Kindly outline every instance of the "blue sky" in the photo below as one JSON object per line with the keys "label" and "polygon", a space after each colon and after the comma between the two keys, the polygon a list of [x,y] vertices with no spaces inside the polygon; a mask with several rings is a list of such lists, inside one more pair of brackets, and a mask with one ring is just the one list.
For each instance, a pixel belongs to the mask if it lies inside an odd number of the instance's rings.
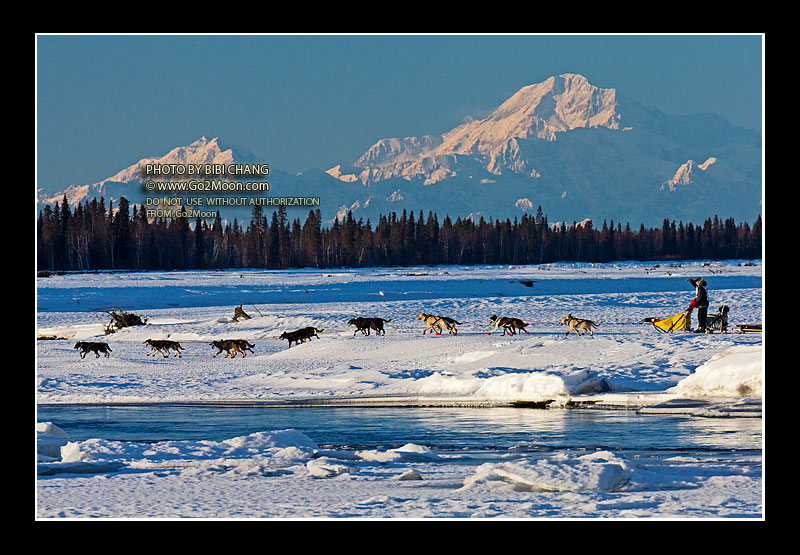
{"label": "blue sky", "polygon": [[37,187],[56,192],[71,184],[95,183],[147,156],[162,155],[174,147],[188,144],[201,136],[216,137],[248,149],[274,167],[291,172],[352,162],[380,138],[444,133],[470,117],[483,117],[522,87],[561,73],[580,73],[596,86],[615,89],[623,95],[671,114],[714,112],[738,125],[761,131],[763,106],[763,36],[759,35],[609,35],[477,35],[248,36],[40,35],[36,37]]}

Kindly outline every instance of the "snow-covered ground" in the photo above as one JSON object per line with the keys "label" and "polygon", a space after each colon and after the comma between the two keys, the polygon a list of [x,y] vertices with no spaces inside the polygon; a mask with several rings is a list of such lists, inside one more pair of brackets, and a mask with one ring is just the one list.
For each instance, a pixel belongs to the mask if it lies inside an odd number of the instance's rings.
{"label": "snow-covered ground", "polygon": [[[401,404],[479,406],[532,402],[556,411],[576,405],[711,417],[760,418],[764,369],[763,334],[662,334],[644,319],[671,316],[687,307],[695,292],[685,278],[705,277],[713,313],[721,304],[730,306],[730,327],[763,322],[761,261],[710,261],[673,263],[556,264],[540,266],[437,267],[275,271],[262,270],[76,274],[37,278],[37,336],[64,338],[37,341],[36,395],[38,403],[248,403]],[[71,442],[56,423],[38,423],[37,517],[409,517],[762,517],[761,461],[633,460],[614,452],[540,454],[510,453],[480,465],[462,455],[443,455],[418,444],[381,451],[344,452],[322,449],[301,430],[269,430],[224,441],[179,441],[142,444],[95,439]],[[92,310],[113,306],[144,316],[148,324],[104,335],[107,313]],[[424,335],[419,312],[453,317],[460,322],[458,334]],[[208,342],[243,338],[256,345],[247,357],[223,358]],[[356,334],[346,321],[359,315],[387,318],[385,336]],[[529,321],[528,332],[511,336],[492,331],[488,318],[495,314]],[[600,323],[593,336],[566,335],[559,321],[568,314]],[[184,349],[182,357],[149,356],[145,339],[179,340]],[[73,344],[79,340],[109,342],[112,355],[81,359]],[[320,329],[319,337],[290,348],[279,334],[309,325]],[[234,307],[241,304],[252,319],[233,322]]]}

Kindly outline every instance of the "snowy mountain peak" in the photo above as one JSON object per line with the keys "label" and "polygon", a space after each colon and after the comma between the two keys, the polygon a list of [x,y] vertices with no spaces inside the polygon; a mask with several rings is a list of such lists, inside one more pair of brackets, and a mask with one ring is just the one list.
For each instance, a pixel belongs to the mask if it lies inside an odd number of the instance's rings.
{"label": "snowy mountain peak", "polygon": [[692,159],[688,160],[680,166],[673,177],[665,181],[661,188],[662,190],[667,189],[674,192],[678,186],[685,186],[691,184],[697,175],[694,168],[705,171],[718,160],[714,157],[709,157],[706,161],[701,164],[696,164]]}
{"label": "snowy mountain peak", "polygon": [[490,132],[486,135],[493,135],[500,138],[536,138],[550,140],[555,140],[557,133],[583,127],[607,127],[611,129],[619,129],[619,115],[616,110],[617,105],[615,89],[602,89],[590,84],[585,77],[575,74],[564,74],[548,78],[543,82],[527,86],[521,89],[500,106],[478,126]]}
{"label": "snowy mountain peak", "polygon": [[174,164],[210,164],[215,163],[224,164],[233,163],[235,158],[233,150],[220,144],[218,137],[210,140],[204,136],[188,145],[174,148],[164,155],[159,157],[146,157],[104,181],[123,182],[132,181],[140,176],[140,167],[149,164],[159,164],[163,165]]}
{"label": "snowy mountain peak", "polygon": [[351,173],[338,168],[328,173],[342,180],[360,180],[365,184],[395,177],[410,179],[423,176],[425,184],[431,184],[453,175],[457,156],[473,156],[486,157],[478,163],[491,173],[500,174],[504,169],[537,177],[537,172],[522,160],[517,139],[556,140],[557,134],[578,128],[601,127],[618,130],[621,117],[617,110],[616,90],[595,87],[582,75],[566,73],[522,88],[503,103],[486,118],[467,122],[439,136],[431,136],[381,139],[354,163]]}
{"label": "snowy mountain peak", "polygon": [[72,185],[63,192],[52,197],[39,199],[44,204],[60,202],[65,195],[70,204],[77,204],[87,198],[104,195],[114,199],[115,195],[109,193],[110,187],[116,184],[139,184],[142,176],[141,169],[148,164],[168,165],[173,164],[215,164],[248,163],[260,163],[261,161],[251,153],[243,149],[225,144],[216,137],[210,140],[204,136],[187,145],[174,148],[162,156],[146,157],[131,165],[110,177],[92,185]]}
{"label": "snowy mountain peak", "polygon": [[760,212],[761,144],[758,134],[733,125],[714,114],[669,115],[618,93],[616,89],[598,87],[581,74],[564,73],[518,89],[486,117],[468,121],[440,135],[380,139],[351,165],[339,164],[326,173],[352,192],[338,204],[369,218],[396,210],[396,198],[403,197],[404,205],[427,211],[436,206],[453,215],[475,215],[477,205],[493,216],[518,216],[540,206],[555,221],[580,221],[589,215],[595,222],[606,218],[658,224],[666,217],[695,222],[720,212],[750,221]]}

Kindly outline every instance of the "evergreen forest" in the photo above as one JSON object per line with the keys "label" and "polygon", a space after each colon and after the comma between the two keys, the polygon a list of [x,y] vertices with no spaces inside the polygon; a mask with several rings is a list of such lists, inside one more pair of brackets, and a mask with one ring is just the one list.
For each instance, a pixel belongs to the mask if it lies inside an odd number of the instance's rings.
{"label": "evergreen forest", "polygon": [[212,221],[179,217],[147,220],[144,210],[121,198],[116,206],[102,198],[85,201],[71,208],[65,196],[62,202],[44,206],[37,216],[37,271],[158,270],[258,268],[272,269],[434,265],[533,264],[564,262],[658,261],[704,259],[757,259],[762,257],[762,224],[760,215],[752,225],[711,215],[704,222],[688,223],[665,220],[660,227],[648,228],[604,220],[599,227],[592,222],[550,224],[540,206],[535,215],[525,214],[513,220],[455,219],[430,212],[381,215],[375,222],[354,219],[352,213],[325,226],[318,209],[309,211],[303,220],[289,217],[283,205],[269,215],[256,205],[248,222],[223,222],[219,215]]}

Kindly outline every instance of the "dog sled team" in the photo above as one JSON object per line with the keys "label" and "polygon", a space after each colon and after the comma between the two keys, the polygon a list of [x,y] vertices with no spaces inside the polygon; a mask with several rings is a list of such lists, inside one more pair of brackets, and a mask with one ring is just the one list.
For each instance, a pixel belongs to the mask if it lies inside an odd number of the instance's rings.
{"label": "dog sled team", "polygon": [[[419,313],[416,317],[424,322],[423,336],[429,331],[433,334],[440,335],[446,330],[453,335],[457,335],[458,331],[456,326],[465,323],[450,317],[423,313]],[[253,353],[254,344],[242,339],[212,340],[209,345],[218,350],[212,357],[216,357],[225,351],[224,358],[234,358],[240,353],[244,359],[248,352]],[[356,327],[353,336],[360,331],[367,337],[373,330],[378,336],[386,334],[384,324],[393,320],[376,317],[355,317],[347,321],[348,325]],[[180,358],[184,348],[178,341],[163,339],[147,339],[143,343],[151,349],[147,356],[154,356],[158,354],[167,359],[172,352]],[[521,332],[528,333],[526,329],[530,324],[518,318],[491,316],[488,321],[495,327],[489,333],[490,335],[502,327],[504,335],[514,335]],[[308,326],[291,332],[283,332],[278,338],[287,341],[289,347],[310,341],[313,336],[319,338],[319,334],[325,330],[312,326]],[[581,319],[568,315],[559,323],[568,327],[567,335],[571,330],[582,336],[588,331],[591,335],[598,325],[589,320]],[[97,359],[102,352],[106,357],[110,357],[111,349],[108,343],[80,341],[75,344],[74,349],[80,349],[80,357],[84,359],[87,353],[94,352]]]}
{"label": "dog sled team", "polygon": [[[668,333],[674,331],[692,331],[696,333],[727,332],[729,307],[724,304],[711,318],[707,314],[709,303],[705,279],[687,278],[688,282],[695,288],[695,295],[687,309],[667,318],[648,318],[643,321],[653,323],[656,329]],[[428,331],[439,336],[446,330],[450,335],[458,335],[457,326],[464,323],[451,317],[420,312],[416,317],[423,323],[423,337]],[[531,324],[515,317],[492,315],[489,319],[490,335],[502,328],[502,334],[511,336],[523,332],[528,334],[527,327]],[[215,340],[208,344],[217,350],[214,357],[225,351],[225,358],[234,358],[240,353],[244,359],[248,352],[253,353],[254,344],[242,339]],[[378,337],[386,334],[384,324],[393,320],[377,317],[353,317],[346,323],[355,327],[354,336],[359,332],[368,337],[373,330]],[[593,335],[599,324],[593,321],[568,314],[558,324],[567,327],[566,336],[573,332],[578,336]],[[146,356],[160,354],[167,359],[171,352],[181,358],[183,348],[178,341],[148,339],[143,343],[152,349]],[[291,332],[283,332],[278,338],[288,342],[288,346],[304,343],[325,330],[308,326]],[[111,350],[107,343],[80,341],[73,347],[80,350],[81,359],[92,351],[98,359],[101,353],[109,358]],[[761,325],[738,325],[740,332],[761,331]],[[691,330],[691,315],[697,309],[698,328]]]}

